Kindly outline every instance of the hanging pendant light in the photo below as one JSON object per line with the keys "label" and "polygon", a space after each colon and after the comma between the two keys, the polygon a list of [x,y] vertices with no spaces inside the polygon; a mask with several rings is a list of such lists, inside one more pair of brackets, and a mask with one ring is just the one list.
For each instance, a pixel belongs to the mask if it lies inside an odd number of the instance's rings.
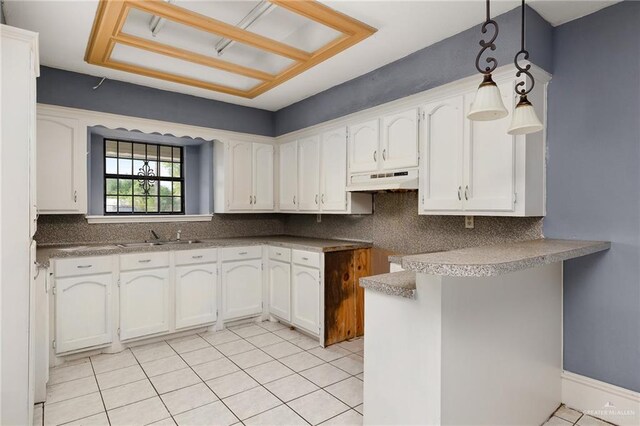
{"label": "hanging pendant light", "polygon": [[527,95],[534,88],[535,80],[530,72],[531,64],[521,67],[518,61],[521,55],[523,60],[529,60],[529,53],[525,48],[525,0],[522,0],[521,9],[521,50],[515,55],[514,62],[517,69],[516,78],[524,75],[530,79],[530,85],[526,88],[526,78],[515,85],[515,91],[520,97],[519,101],[514,110],[512,121],[507,133],[511,135],[520,135],[534,133],[542,130],[544,126],[539,119],[531,102],[527,99]]}
{"label": "hanging pendant light", "polygon": [[501,94],[496,84],[493,80],[491,74],[497,66],[497,60],[493,57],[487,57],[486,60],[487,65],[483,70],[480,65],[480,60],[483,53],[489,49],[493,51],[496,49],[495,41],[498,35],[498,23],[490,18],[490,0],[486,0],[486,19],[481,28],[483,34],[487,33],[489,25],[493,27],[494,33],[490,40],[486,41],[484,39],[479,42],[481,49],[476,58],[475,64],[478,71],[484,75],[483,80],[479,87],[469,112],[467,118],[474,121],[487,121],[494,120],[506,117],[509,114],[504,105]]}

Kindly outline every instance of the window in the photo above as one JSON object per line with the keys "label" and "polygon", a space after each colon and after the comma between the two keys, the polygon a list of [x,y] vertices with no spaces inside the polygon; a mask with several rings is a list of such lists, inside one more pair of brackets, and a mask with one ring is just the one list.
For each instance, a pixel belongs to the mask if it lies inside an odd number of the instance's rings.
{"label": "window", "polygon": [[104,139],[104,211],[106,215],[145,214],[184,214],[184,174],[183,163],[184,156],[183,147],[108,139]]}

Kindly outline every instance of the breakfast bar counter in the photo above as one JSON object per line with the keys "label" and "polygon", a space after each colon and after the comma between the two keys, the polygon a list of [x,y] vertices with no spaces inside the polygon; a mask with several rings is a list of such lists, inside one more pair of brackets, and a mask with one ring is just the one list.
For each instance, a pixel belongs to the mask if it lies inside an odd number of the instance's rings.
{"label": "breakfast bar counter", "polygon": [[365,288],[365,326],[367,333],[365,347],[364,424],[492,425],[507,424],[540,425],[561,403],[562,293],[563,261],[607,250],[611,245],[607,242],[538,239],[527,241],[402,257],[401,263],[405,271],[363,278],[359,284]]}

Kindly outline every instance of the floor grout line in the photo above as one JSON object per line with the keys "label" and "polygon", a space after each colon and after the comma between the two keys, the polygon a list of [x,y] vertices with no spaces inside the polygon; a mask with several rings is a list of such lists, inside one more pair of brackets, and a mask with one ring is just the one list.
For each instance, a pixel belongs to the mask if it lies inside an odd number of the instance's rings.
{"label": "floor grout line", "polygon": [[107,410],[106,407],[102,393],[99,386],[94,366],[93,365],[93,361],[89,357],[89,362],[91,366],[93,373],[93,377],[99,392],[103,407],[104,407],[104,411],[108,421],[109,425],[111,425],[111,421]]}

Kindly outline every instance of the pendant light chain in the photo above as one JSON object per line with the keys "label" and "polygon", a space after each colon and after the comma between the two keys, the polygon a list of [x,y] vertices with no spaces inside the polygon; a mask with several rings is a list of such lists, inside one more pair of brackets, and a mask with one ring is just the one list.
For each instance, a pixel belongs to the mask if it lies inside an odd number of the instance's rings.
{"label": "pendant light chain", "polygon": [[530,72],[531,64],[528,64],[523,67],[519,65],[519,60],[529,60],[529,53],[525,47],[525,0],[522,0],[521,5],[521,49],[516,54],[514,60],[515,67],[517,68],[516,77],[520,77],[524,74],[530,81],[530,85],[526,87],[526,79],[517,83],[515,87],[515,92],[521,96],[526,96],[533,88],[535,84],[534,78]]}

